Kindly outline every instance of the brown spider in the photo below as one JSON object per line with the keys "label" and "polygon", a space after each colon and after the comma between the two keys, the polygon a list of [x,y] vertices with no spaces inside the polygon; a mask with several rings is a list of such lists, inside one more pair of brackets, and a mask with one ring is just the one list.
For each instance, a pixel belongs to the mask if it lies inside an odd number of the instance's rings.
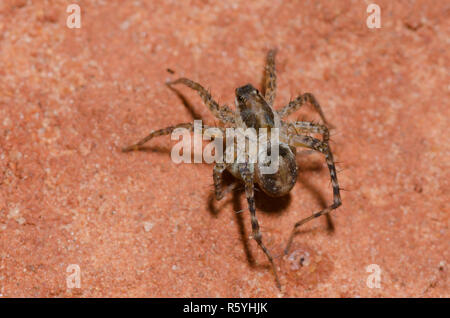
{"label": "brown spider", "polygon": [[[280,110],[273,110],[273,104],[276,93],[275,50],[270,50],[267,56],[263,94],[249,84],[236,89],[236,112],[225,105],[221,106],[214,100],[209,92],[199,84],[186,78],[180,78],[166,84],[170,85],[183,84],[197,91],[205,104],[219,121],[228,127],[251,128],[267,128],[270,135],[270,129],[279,128],[279,161],[278,172],[271,174],[261,173],[261,169],[266,163],[259,162],[255,163],[245,162],[215,163],[213,174],[216,200],[220,200],[229,189],[222,190],[222,174],[226,169],[235,177],[244,183],[249,210],[251,215],[252,237],[257,243],[266,255],[272,266],[277,286],[281,288],[272,255],[263,243],[256,214],[254,196],[254,184],[256,183],[263,192],[272,197],[279,197],[287,194],[293,187],[296,182],[298,172],[295,157],[297,147],[305,147],[322,153],[325,157],[330,174],[333,191],[333,202],[330,206],[303,219],[295,224],[285,250],[287,254],[296,229],[308,221],[328,213],[341,205],[340,191],[333,158],[329,144],[329,125],[326,120],[319,104],[313,95],[309,93],[302,94]],[[319,114],[325,125],[305,121],[285,122],[281,120],[300,108],[304,103],[310,103]],[[154,131],[137,143],[121,149],[125,152],[139,149],[145,143],[154,137],[169,134],[177,128],[195,129],[192,123],[183,123],[177,125]],[[311,137],[307,133],[322,134],[322,140]]]}

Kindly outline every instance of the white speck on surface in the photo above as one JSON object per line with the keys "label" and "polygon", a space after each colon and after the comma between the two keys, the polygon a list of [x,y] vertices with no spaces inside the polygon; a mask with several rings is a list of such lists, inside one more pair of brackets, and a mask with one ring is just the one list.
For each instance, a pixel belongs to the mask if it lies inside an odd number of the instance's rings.
{"label": "white speck on surface", "polygon": [[13,218],[15,219],[20,216],[20,211],[18,207],[17,206],[10,210],[10,212],[8,213],[8,217],[9,219]]}
{"label": "white speck on surface", "polygon": [[120,29],[123,30],[127,30],[129,28],[130,24],[131,24],[129,20],[124,21],[120,26]]}
{"label": "white speck on surface", "polygon": [[26,219],[20,215],[20,210],[18,206],[17,206],[13,208],[9,211],[9,212],[7,216],[8,219],[13,219],[17,221],[20,225],[24,224],[26,221]]}
{"label": "white speck on surface", "polygon": [[148,232],[153,228],[154,224],[151,222],[144,222],[144,229],[147,233]]}
{"label": "white speck on surface", "polygon": [[26,221],[24,217],[20,217],[15,220],[21,225],[25,223]]}

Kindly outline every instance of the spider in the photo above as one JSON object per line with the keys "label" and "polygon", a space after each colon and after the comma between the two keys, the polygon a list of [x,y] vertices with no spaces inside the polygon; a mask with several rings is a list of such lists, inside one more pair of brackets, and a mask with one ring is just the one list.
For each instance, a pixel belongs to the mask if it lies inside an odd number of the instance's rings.
{"label": "spider", "polygon": [[[274,110],[273,105],[276,94],[275,50],[270,50],[267,55],[262,93],[249,84],[240,87],[235,90],[235,97],[236,111],[231,110],[227,105],[219,105],[205,88],[199,84],[187,78],[181,78],[166,83],[170,87],[177,84],[183,84],[196,91],[213,114],[224,126],[245,128],[266,128],[270,131],[275,128],[279,129],[279,141],[277,145],[279,149],[279,165],[276,173],[268,174],[261,173],[262,168],[266,163],[259,162],[255,163],[248,162],[215,163],[213,170],[213,176],[216,200],[221,200],[230,189],[223,189],[222,182],[222,174],[226,170],[243,183],[251,218],[252,237],[267,257],[271,265],[274,274],[277,287],[282,289],[272,255],[263,242],[256,213],[254,195],[255,183],[263,192],[272,197],[278,197],[286,195],[295,185],[298,173],[295,157],[297,147],[308,148],[324,155],[329,171],[333,192],[333,203],[321,211],[316,212],[294,224],[288,243],[284,251],[287,254],[294,235],[299,227],[309,221],[322,215],[329,213],[341,205],[340,191],[333,157],[329,144],[329,125],[317,100],[311,93],[304,93],[293,100],[279,110]],[[306,121],[287,122],[282,120],[306,103],[311,104],[320,116],[324,124],[320,124]],[[122,149],[123,152],[137,150],[152,138],[172,133],[176,128],[184,128],[194,131],[194,125],[190,123],[183,123],[177,125],[154,131],[137,143]],[[313,138],[309,134],[320,134],[322,139]],[[214,127],[218,129],[224,128]]]}

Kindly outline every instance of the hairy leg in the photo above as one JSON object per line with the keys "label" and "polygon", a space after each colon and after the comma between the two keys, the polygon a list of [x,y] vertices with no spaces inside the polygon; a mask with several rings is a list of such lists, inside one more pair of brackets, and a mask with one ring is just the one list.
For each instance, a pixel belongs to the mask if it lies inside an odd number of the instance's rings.
{"label": "hairy leg", "polygon": [[210,109],[214,116],[224,123],[234,123],[234,113],[229,107],[225,105],[221,106],[214,100],[209,92],[203,87],[199,84],[193,81],[186,78],[179,78],[179,79],[167,83],[169,86],[177,84],[183,84],[198,92],[203,101],[206,106]]}
{"label": "hairy leg", "polygon": [[248,163],[239,164],[239,172],[243,181],[245,185],[245,190],[248,204],[251,215],[252,235],[253,239],[255,240],[266,255],[272,267],[275,276],[277,287],[281,290],[281,284],[280,284],[276,268],[271,254],[265,246],[262,241],[262,236],[260,232],[259,225],[256,215],[255,203],[254,196],[254,187],[253,172],[251,171]]}
{"label": "hairy leg", "polygon": [[306,147],[320,152],[324,154],[329,171],[332,184],[333,192],[333,203],[326,208],[318,212],[314,213],[310,216],[301,220],[295,224],[291,235],[284,253],[288,254],[287,253],[291,244],[297,228],[313,219],[329,213],[333,210],[338,208],[342,204],[340,194],[340,190],[337,177],[334,161],[332,153],[328,144],[317,139],[311,137],[309,136],[300,135],[296,136],[291,136],[289,143],[290,145],[296,147]]}
{"label": "hairy leg", "polygon": [[308,103],[308,102],[313,106],[315,110],[320,116],[323,121],[327,126],[332,127],[326,120],[320,105],[314,96],[310,93],[306,93],[299,96],[284,107],[281,110],[277,111],[281,118],[287,117],[287,116],[296,111],[302,106],[306,103]]}
{"label": "hairy leg", "polygon": [[276,77],[275,60],[276,50],[270,50],[268,53],[266,62],[265,71],[264,96],[265,100],[269,103],[270,106],[273,106],[276,94]]}
{"label": "hairy leg", "polygon": [[314,133],[321,134],[323,139],[322,141],[327,144],[329,140],[329,129],[324,125],[309,122],[305,121],[299,121],[297,122],[287,123],[283,122],[283,126],[287,129],[289,134],[299,135],[303,133]]}
{"label": "hairy leg", "polygon": [[[148,135],[135,144],[122,148],[122,152],[127,152],[137,150],[147,142],[153,138],[156,137],[171,134],[175,129],[180,128],[184,128],[190,130],[188,131],[193,131],[194,129],[194,124],[192,123],[182,123],[176,125],[153,131]],[[216,127],[211,127],[204,125],[202,125],[202,132],[206,134],[205,129],[212,128],[217,129],[221,131],[221,137],[225,135],[224,131],[220,128]],[[214,138],[214,135],[210,136]]]}
{"label": "hairy leg", "polygon": [[226,164],[224,163],[216,163],[213,170],[213,176],[215,192],[215,196],[217,201],[221,200],[224,196],[226,194],[226,190],[223,190],[222,183],[222,175],[226,168]]}

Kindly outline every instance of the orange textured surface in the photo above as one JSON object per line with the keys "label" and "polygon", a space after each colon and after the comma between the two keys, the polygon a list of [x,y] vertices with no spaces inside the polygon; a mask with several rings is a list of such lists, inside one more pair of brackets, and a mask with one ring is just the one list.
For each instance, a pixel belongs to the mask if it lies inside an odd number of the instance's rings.
{"label": "orange textured surface", "polygon": [[[66,7],[71,1],[5,1],[0,2],[0,294],[4,297],[90,297],[129,296],[152,297],[411,297],[449,297],[449,135],[449,1],[377,1],[381,8],[381,29],[367,29],[365,1],[237,1],[229,2],[197,1],[78,1],[82,11],[82,29],[66,28]],[[332,215],[334,231],[330,230],[325,217],[309,222],[296,237],[290,257],[277,257],[283,291],[278,290],[264,254],[248,236],[251,232],[248,212],[233,213],[247,206],[243,194],[213,202],[211,164],[174,164],[170,159],[171,137],[162,137],[149,144],[149,151],[121,154],[120,147],[135,142],[151,130],[199,118],[212,125],[215,120],[193,91],[181,86],[179,90],[192,105],[191,111],[164,83],[168,79],[183,75],[204,84],[221,103],[233,104],[235,88],[248,82],[260,86],[267,49],[277,47],[278,95],[275,103],[277,109],[302,92],[311,92],[319,99],[329,120],[336,126],[331,143],[338,165],[341,186],[345,189],[342,207]],[[266,243],[275,255],[280,255],[294,223],[332,200],[326,164],[320,155],[299,156],[300,177],[289,197],[278,200],[257,196],[257,211]],[[79,264],[81,272],[81,289],[69,289],[66,284],[68,265]],[[381,270],[381,288],[368,288],[366,266],[377,263]],[[295,115],[313,119],[311,109],[306,107]],[[166,72],[167,67],[177,72],[173,75]],[[301,257],[304,266],[296,266]]]}

